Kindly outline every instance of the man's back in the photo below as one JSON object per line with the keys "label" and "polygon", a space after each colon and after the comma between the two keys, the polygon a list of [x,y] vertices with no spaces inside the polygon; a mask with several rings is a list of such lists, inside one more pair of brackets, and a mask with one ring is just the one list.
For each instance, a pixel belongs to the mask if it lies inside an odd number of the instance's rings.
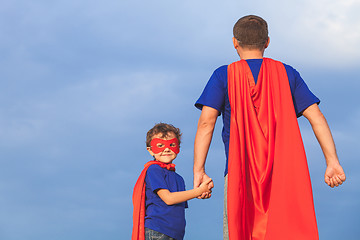
{"label": "man's back", "polygon": [[[216,109],[222,114],[223,122],[223,126],[222,137],[225,147],[226,159],[228,159],[229,145],[231,112],[228,94],[228,65],[224,65],[216,69],[210,78],[206,86],[198,100],[196,101],[195,105],[198,109],[202,109],[203,106],[209,106]],[[284,64],[286,71],[290,88],[291,89],[292,99],[297,117],[301,115],[302,111],[314,103],[319,103],[320,101],[309,89],[300,75],[295,69],[288,65]],[[246,61],[249,66],[256,84],[258,76],[264,59],[248,59]],[[225,176],[227,173],[227,162],[225,168]]]}

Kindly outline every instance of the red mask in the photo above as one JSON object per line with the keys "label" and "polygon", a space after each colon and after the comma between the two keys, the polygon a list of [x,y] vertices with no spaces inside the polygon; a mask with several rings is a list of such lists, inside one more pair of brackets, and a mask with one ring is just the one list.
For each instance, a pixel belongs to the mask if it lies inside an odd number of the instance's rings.
{"label": "red mask", "polygon": [[179,147],[179,143],[177,138],[173,138],[169,140],[166,140],[158,138],[154,138],[153,140],[152,138],[151,144],[150,142],[152,152],[156,154],[161,152],[168,148],[174,152],[176,154],[178,154],[180,150]]}

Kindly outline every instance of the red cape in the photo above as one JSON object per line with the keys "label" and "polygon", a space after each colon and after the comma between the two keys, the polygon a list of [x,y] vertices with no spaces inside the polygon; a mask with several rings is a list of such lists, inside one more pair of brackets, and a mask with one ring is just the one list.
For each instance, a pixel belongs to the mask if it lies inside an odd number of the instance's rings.
{"label": "red cape", "polygon": [[228,223],[230,240],[308,240],[319,239],[318,234],[314,208],[310,178],[304,149],[297,121],[286,71],[282,63],[268,58],[264,58],[260,71],[257,84],[256,85],[250,69],[245,59],[228,65],[228,91],[231,108],[231,118],[228,169]]}
{"label": "red cape", "polygon": [[160,165],[160,167],[175,171],[175,164],[166,164],[161,162],[155,161],[150,161],[145,164],[143,169],[135,185],[133,193],[133,223],[132,236],[132,240],[145,240],[145,229],[144,225],[145,219],[145,191],[146,187],[145,180],[146,174],[149,167],[154,164]]}

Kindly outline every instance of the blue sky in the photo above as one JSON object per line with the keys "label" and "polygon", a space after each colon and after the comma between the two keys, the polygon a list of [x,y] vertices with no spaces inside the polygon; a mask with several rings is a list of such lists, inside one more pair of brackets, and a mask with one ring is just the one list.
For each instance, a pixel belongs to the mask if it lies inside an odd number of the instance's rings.
{"label": "blue sky", "polygon": [[[181,152],[176,160],[177,170],[184,178],[188,188],[192,188],[192,160],[193,144],[199,112],[193,106],[211,74],[217,67],[238,60],[231,42],[233,24],[243,15],[253,14],[260,15],[268,21],[271,43],[265,55],[285,62],[298,70],[310,88],[322,101],[320,107],[326,116],[334,135],[340,160],[349,179],[340,189],[330,189],[323,181],[325,161],[309,125],[303,117],[299,119],[308,158],[319,230],[321,239],[342,239],[355,240],[359,237],[360,205],[358,144],[360,111],[358,90],[360,86],[358,74],[360,56],[359,3],[354,0],[332,1],[328,0],[276,1],[188,1],[96,1],[90,0],[38,1],[1,1],[0,20],[0,240],[44,239],[61,240],[130,239],[132,222],[132,189],[144,163],[151,159],[145,148],[145,133],[157,122],[169,122],[182,129],[183,135]],[[225,159],[220,135],[222,124],[219,117],[207,163],[207,171],[216,184],[211,200],[191,200],[187,212],[186,239],[222,239],[223,173]]]}

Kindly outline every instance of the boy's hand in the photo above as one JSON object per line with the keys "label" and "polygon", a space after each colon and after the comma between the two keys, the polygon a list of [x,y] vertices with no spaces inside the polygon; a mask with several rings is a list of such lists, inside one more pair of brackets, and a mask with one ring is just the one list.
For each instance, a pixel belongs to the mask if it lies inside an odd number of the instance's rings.
{"label": "boy's hand", "polygon": [[211,196],[211,191],[212,193],[211,188],[212,188],[211,185],[213,185],[213,182],[211,178],[209,178],[207,179],[200,184],[199,189],[201,190],[201,194],[200,196],[204,195],[202,194],[207,194],[209,199]]}
{"label": "boy's hand", "polygon": [[325,172],[325,180],[326,184],[332,188],[336,186],[337,187],[343,183],[346,179],[346,177],[343,169],[340,164],[336,163],[338,164],[333,164],[328,166]]}

